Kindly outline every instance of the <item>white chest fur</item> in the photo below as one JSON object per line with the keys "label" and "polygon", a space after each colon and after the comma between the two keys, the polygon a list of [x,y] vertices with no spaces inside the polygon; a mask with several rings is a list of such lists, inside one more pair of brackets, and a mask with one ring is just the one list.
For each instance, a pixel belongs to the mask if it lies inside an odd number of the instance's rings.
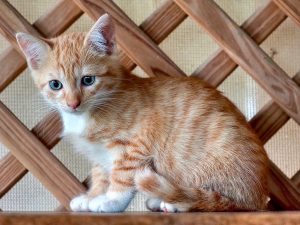
{"label": "white chest fur", "polygon": [[105,148],[105,143],[100,142],[96,143],[92,143],[90,142],[82,136],[86,131],[89,117],[85,114],[78,115],[66,112],[62,112],[61,115],[63,122],[63,135],[72,136],[72,141],[76,150],[87,157],[91,162],[95,164],[99,164],[108,171],[112,170],[113,162],[117,158],[118,152],[110,151]]}
{"label": "white chest fur", "polygon": [[73,134],[77,135],[81,135],[86,129],[88,116],[85,114],[77,114],[65,112],[61,112],[61,116],[63,121],[63,127],[64,127],[63,131],[63,135]]}

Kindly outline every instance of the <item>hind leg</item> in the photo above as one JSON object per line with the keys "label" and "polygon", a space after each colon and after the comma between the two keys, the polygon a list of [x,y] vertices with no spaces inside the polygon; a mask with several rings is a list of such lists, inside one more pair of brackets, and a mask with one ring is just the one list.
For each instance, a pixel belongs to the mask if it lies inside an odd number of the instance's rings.
{"label": "hind leg", "polygon": [[180,212],[184,212],[188,211],[189,207],[191,207],[186,204],[179,204],[181,203],[174,204],[165,202],[160,199],[156,198],[149,198],[148,200],[147,198],[146,205],[147,209],[148,209],[153,212],[162,212],[171,213]]}
{"label": "hind leg", "polygon": [[[137,190],[149,197],[150,198],[146,201],[146,205],[149,210],[157,212],[184,212],[188,211],[191,205],[184,202],[182,202],[182,197],[179,197],[178,193],[183,191],[169,183],[166,179],[149,168],[147,168],[142,171],[136,174],[135,179],[135,183]],[[185,196],[184,200],[190,200]],[[179,198],[175,197],[178,196]]]}
{"label": "hind leg", "polygon": [[163,212],[168,213],[183,212],[188,211],[185,207],[181,206],[178,204],[173,204],[165,202],[160,199],[156,198],[149,198],[148,200],[147,198],[146,205],[147,209],[153,212]]}

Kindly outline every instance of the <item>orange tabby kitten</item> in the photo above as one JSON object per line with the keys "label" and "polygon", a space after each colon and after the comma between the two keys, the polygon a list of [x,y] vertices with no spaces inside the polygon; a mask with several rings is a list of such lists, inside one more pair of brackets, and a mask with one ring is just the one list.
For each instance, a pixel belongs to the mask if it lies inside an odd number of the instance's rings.
{"label": "orange tabby kitten", "polygon": [[92,182],[88,192],[73,199],[69,205],[73,211],[120,212],[125,210],[137,191],[148,194],[147,207],[153,211],[215,211],[258,210],[265,209],[267,201],[267,170],[268,160],[263,146],[238,109],[218,91],[197,78],[187,77],[178,78],[172,77],[139,78],[125,71],[119,63],[116,51],[112,19],[107,15],[103,15],[88,33],[73,33],[49,40],[42,40],[21,32],[16,35],[19,44],[27,59],[34,81],[46,100],[60,112],[64,127],[63,135],[72,135],[77,150],[87,155],[94,165],[91,176]]}

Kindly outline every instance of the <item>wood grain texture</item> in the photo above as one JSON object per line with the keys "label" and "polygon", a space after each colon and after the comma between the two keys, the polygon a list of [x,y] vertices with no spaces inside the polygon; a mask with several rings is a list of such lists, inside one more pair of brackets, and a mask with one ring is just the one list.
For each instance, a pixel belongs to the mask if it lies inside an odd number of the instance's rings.
{"label": "wood grain texture", "polygon": [[300,189],[300,170],[298,170],[297,173],[293,174],[295,175],[291,178],[291,181],[295,184],[298,189]]}
{"label": "wood grain texture", "polygon": [[10,213],[4,212],[0,214],[0,224],[3,225],[77,225],[151,225],[214,225],[281,225],[300,225],[300,212],[280,212],[274,213],[269,212],[259,213],[180,213],[174,214],[152,213],[131,213],[109,214],[75,213]]}
{"label": "wood grain texture", "polygon": [[[0,198],[10,190],[28,171],[10,152],[5,157],[0,160]],[[32,129],[32,133],[50,150],[57,144],[60,139],[61,129],[62,131],[61,123],[59,117],[56,113],[51,113],[43,119]]]}
{"label": "wood grain texture", "polygon": [[263,52],[249,36],[240,28],[212,1],[182,0],[175,0],[176,3],[189,15],[199,23],[215,40],[234,61],[238,64],[256,80],[272,97],[276,103],[282,107],[286,113],[290,116],[300,125],[300,88],[288,76],[267,54]]}
{"label": "wood grain texture", "polygon": [[23,54],[19,48],[15,37],[15,33],[18,32],[22,32],[29,33],[38,37],[42,35],[41,34],[31,26],[31,24],[6,0],[2,0],[1,2],[0,0],[0,32],[14,47],[19,53]]}
{"label": "wood grain texture", "polygon": [[86,189],[76,178],[54,155],[50,153],[46,146],[32,133],[12,114],[2,102],[0,102],[0,140],[21,163],[57,198],[67,209],[69,206],[69,201],[75,196],[86,191]]}
{"label": "wood grain texture", "polygon": [[[291,181],[270,159],[270,170],[269,185],[271,197],[271,203],[275,208],[280,209],[300,209],[300,193],[298,188],[300,187],[300,172],[294,175],[293,179]],[[291,118],[273,101],[269,101],[249,122],[264,144]],[[298,72],[293,79],[300,86],[300,72]]]}
{"label": "wood grain texture", "polygon": [[1,67],[0,74],[0,94],[23,70],[27,67],[25,58],[16,50],[11,46],[4,50],[4,51],[0,56],[0,69]]}
{"label": "wood grain texture", "polygon": [[299,26],[300,26],[300,1],[298,0],[273,0],[283,12],[287,15]]}
{"label": "wood grain texture", "polygon": [[74,0],[92,19],[97,20],[103,11],[109,13],[113,18],[115,23],[116,29],[116,35],[117,41],[122,50],[138,65],[150,76],[170,75],[177,76],[182,76],[185,74],[181,70],[159,47],[144,33],[138,27],[113,1],[109,0]]}
{"label": "wood grain texture", "polygon": [[[283,22],[286,17],[276,5],[272,2],[268,2],[255,12],[241,27],[258,43],[261,43],[267,36]],[[250,123],[264,144],[291,118],[273,101],[269,101],[250,121]],[[299,194],[294,185],[290,181],[285,174],[281,172],[279,168],[272,162],[270,162],[271,172],[271,178],[269,183],[271,195],[275,197],[272,202],[274,204],[281,207],[287,207],[290,209],[299,209]],[[205,80],[215,87],[219,86],[222,82],[238,65],[222,50],[219,50],[209,59],[207,63],[197,69],[193,74],[193,75]],[[300,74],[299,73],[294,76],[294,81],[298,82],[300,78]],[[287,195],[284,191],[289,190],[291,191],[291,195]],[[300,177],[293,178],[300,181]]]}
{"label": "wood grain texture", "polygon": [[[242,24],[241,28],[258,44],[262,43],[286,18],[286,16],[272,1],[268,1],[259,8]],[[193,72],[192,76],[195,76],[205,80],[215,87],[221,84],[238,66],[227,54],[223,49],[219,49],[201,65]]]}
{"label": "wood grain texture", "polygon": [[33,27],[46,37],[55,37],[62,33],[70,27],[83,13],[83,11],[72,1],[74,0],[59,0],[53,7],[38,19],[34,22]]}
{"label": "wood grain texture", "polygon": [[[83,13],[72,0],[59,0],[57,4],[35,22],[33,25],[36,31],[37,31],[45,37],[49,38],[54,37],[60,34],[64,31],[76,20],[80,17]],[[0,56],[0,94],[26,67],[26,62],[23,54],[18,52],[20,48],[15,49],[12,47],[8,47]],[[10,14],[16,13],[14,8],[9,4],[6,8],[11,12]],[[20,22],[16,22],[21,24],[24,23],[28,26],[28,21],[27,23],[23,17]],[[19,25],[14,28],[15,31],[21,31],[26,32],[26,30],[19,30]],[[16,16],[11,16],[17,20],[19,19],[18,12]],[[5,2],[0,3],[5,5]],[[29,32],[33,31],[30,28]],[[13,34],[7,34],[10,36]]]}
{"label": "wood grain texture", "polygon": [[[157,44],[161,43],[181,22],[188,16],[171,0],[167,0],[157,9],[144,21],[142,23],[139,27]],[[121,62],[128,70],[132,70],[135,68],[136,64],[129,58],[125,52],[121,50],[120,53],[120,58]]]}
{"label": "wood grain texture", "polygon": [[[250,121],[251,126],[252,126],[264,144],[265,143],[285,124],[290,118],[274,101],[269,101]],[[300,88],[300,70],[293,78],[294,82],[298,84]]]}
{"label": "wood grain texture", "polygon": [[273,163],[270,159],[269,164],[270,168],[269,181],[271,203],[276,209],[289,210],[299,210],[300,208],[300,193],[295,184],[277,167],[275,163]]}
{"label": "wood grain texture", "polygon": [[27,172],[27,171],[23,165],[10,153],[7,154],[7,155],[2,158],[1,157],[0,166],[0,200]]}

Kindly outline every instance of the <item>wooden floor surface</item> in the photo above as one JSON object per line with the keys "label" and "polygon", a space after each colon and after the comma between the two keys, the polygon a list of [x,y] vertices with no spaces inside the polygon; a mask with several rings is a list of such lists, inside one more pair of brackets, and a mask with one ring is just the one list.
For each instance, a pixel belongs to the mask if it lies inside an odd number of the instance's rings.
{"label": "wooden floor surface", "polygon": [[131,213],[109,214],[81,213],[14,213],[0,212],[0,224],[3,225],[80,225],[156,225],[229,225],[256,225],[260,224],[267,225],[295,225],[300,224],[300,212],[293,211],[295,212],[279,212],[241,213],[179,213],[175,214],[155,213]]}

